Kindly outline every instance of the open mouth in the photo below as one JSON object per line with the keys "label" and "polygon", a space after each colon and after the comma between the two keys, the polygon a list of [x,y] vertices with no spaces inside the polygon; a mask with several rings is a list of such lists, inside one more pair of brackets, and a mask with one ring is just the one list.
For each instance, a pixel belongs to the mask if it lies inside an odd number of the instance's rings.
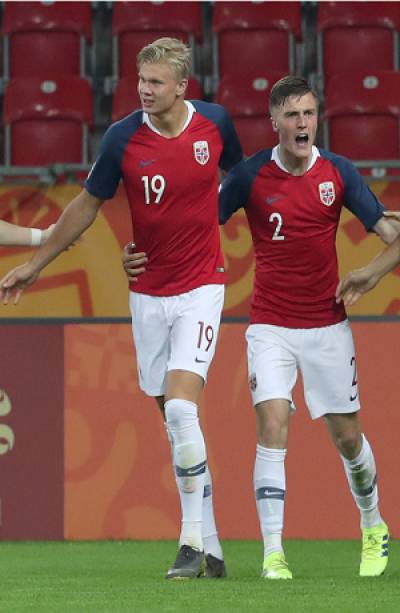
{"label": "open mouth", "polygon": [[296,143],[301,144],[307,144],[309,140],[309,138],[308,134],[303,133],[298,135],[297,135],[295,139]]}

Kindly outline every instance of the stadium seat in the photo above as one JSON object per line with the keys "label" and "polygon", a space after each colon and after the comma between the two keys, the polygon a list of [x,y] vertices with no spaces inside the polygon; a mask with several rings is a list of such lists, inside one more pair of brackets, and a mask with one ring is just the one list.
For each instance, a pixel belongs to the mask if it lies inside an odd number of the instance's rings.
{"label": "stadium seat", "polygon": [[317,59],[320,78],[326,81],[333,75],[347,71],[368,69],[372,71],[379,70],[399,70],[399,58],[400,2],[374,2],[319,2],[317,19],[318,41]]}
{"label": "stadium seat", "polygon": [[228,110],[232,117],[246,157],[261,149],[272,147],[277,144],[278,139],[277,134],[273,130],[269,116],[268,103],[270,91],[273,84],[282,77],[284,73],[254,73],[249,76],[248,72],[243,75],[226,75],[221,79],[216,96],[216,102],[223,105]]}
{"label": "stadium seat", "polygon": [[88,127],[92,120],[92,91],[87,81],[78,77],[57,77],[53,79],[42,80],[37,78],[14,79],[9,82],[4,95],[5,159],[6,165],[33,166],[46,166],[58,163],[86,164],[88,160]]}
{"label": "stadium seat", "polygon": [[[112,116],[112,122],[117,121],[129,114],[133,111],[141,108],[140,99],[137,90],[138,77],[125,77],[119,80],[113,97]],[[189,81],[186,98],[189,99],[202,99],[202,93],[199,81],[192,77]]]}
{"label": "stadium seat", "polygon": [[[390,71],[373,71],[365,70],[352,73],[345,73],[333,76],[328,82],[326,92],[326,102],[324,120],[324,142],[326,147],[355,161],[372,160],[400,160],[400,72]],[[384,171],[370,170],[364,170],[364,174],[384,174]]]}
{"label": "stadium seat", "polygon": [[213,17],[214,45],[213,55],[215,76],[221,78],[230,73],[246,74],[250,66],[252,71],[261,72],[265,71],[296,72],[296,41],[301,40],[301,2],[246,2],[215,2]]}
{"label": "stadium seat", "polygon": [[166,36],[180,39],[194,47],[196,42],[201,38],[201,2],[179,2],[147,1],[135,2],[123,1],[114,3],[112,21],[113,43],[113,75],[115,78],[137,75],[136,60],[137,53],[146,45],[158,38]]}
{"label": "stadium seat", "polygon": [[91,41],[91,4],[87,2],[9,2],[3,2],[3,23],[2,30],[4,38],[4,79],[36,76],[44,78],[50,74],[84,76],[85,72],[85,55],[86,41]]}

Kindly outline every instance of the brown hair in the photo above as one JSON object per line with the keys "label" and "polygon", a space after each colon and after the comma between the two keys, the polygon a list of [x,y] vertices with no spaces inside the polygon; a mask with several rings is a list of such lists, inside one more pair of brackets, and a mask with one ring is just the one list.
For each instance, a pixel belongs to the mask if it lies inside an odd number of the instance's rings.
{"label": "brown hair", "polygon": [[302,77],[291,75],[289,75],[282,78],[274,84],[271,90],[269,100],[269,106],[270,112],[272,108],[282,106],[288,98],[292,96],[297,97],[301,97],[309,93],[313,95],[318,105],[319,103],[319,98],[317,94],[310,86],[306,80]]}

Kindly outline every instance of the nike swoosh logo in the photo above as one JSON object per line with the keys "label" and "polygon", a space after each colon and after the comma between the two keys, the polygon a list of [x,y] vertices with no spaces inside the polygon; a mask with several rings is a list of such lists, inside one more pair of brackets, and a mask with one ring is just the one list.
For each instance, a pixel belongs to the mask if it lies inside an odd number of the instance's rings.
{"label": "nike swoosh logo", "polygon": [[356,396],[350,396],[350,402],[353,402],[358,397],[358,393],[356,394],[354,395]]}
{"label": "nike swoosh logo", "polygon": [[267,204],[271,205],[275,202],[282,199],[282,196],[278,196],[274,197],[267,197],[265,200]]}
{"label": "nike swoosh logo", "polygon": [[143,167],[147,167],[148,166],[156,161],[155,159],[150,159],[152,160],[142,160],[139,162],[139,166]]}
{"label": "nike swoosh logo", "polygon": [[206,360],[202,360],[197,357],[195,358],[195,362],[200,363],[205,363],[208,361]]}
{"label": "nike swoosh logo", "polygon": [[265,199],[265,202],[268,204],[273,204],[278,200],[282,200],[283,196],[272,196],[270,197]]}

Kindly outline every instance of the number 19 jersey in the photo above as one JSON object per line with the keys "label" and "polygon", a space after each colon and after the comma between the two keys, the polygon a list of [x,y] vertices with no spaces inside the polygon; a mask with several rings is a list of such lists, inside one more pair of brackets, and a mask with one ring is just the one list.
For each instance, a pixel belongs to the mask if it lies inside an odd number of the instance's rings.
{"label": "number 19 jersey", "polygon": [[147,254],[148,260],[145,271],[131,287],[132,291],[157,296],[177,295],[204,285],[224,282],[224,268],[218,224],[218,169],[228,170],[242,158],[242,151],[231,120],[224,108],[218,105],[199,101],[187,102],[188,118],[183,130],[177,137],[167,138],[157,131],[146,112],[137,111],[111,126],[104,136],[98,157],[85,183],[86,190],[97,198],[108,199],[113,197],[121,179],[123,180],[131,212],[136,250]]}

